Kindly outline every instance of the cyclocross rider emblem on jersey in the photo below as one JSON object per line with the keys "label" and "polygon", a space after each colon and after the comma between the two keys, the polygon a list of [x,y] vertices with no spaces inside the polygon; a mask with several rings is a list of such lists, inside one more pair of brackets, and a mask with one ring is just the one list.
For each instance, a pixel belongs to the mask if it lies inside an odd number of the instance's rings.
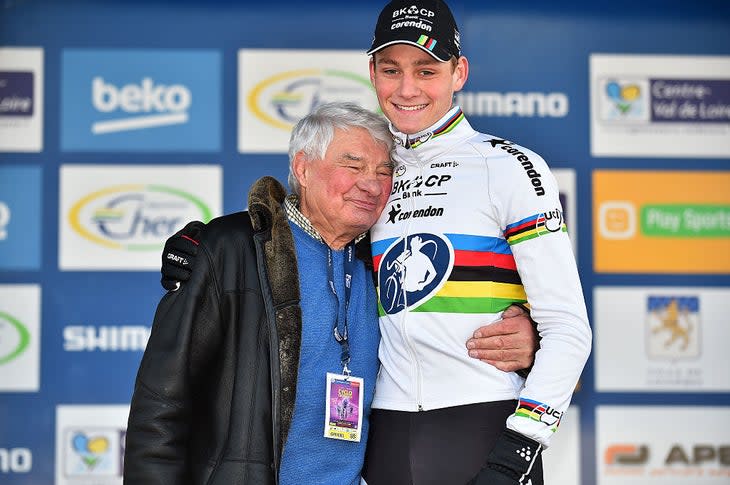
{"label": "cyclocross rider emblem on jersey", "polygon": [[406,239],[400,238],[386,250],[381,259],[378,270],[378,282],[380,303],[385,314],[395,314],[407,308],[414,308],[425,302],[436,293],[448,276],[453,266],[454,254],[450,243],[445,237],[433,234],[421,233],[408,236]]}

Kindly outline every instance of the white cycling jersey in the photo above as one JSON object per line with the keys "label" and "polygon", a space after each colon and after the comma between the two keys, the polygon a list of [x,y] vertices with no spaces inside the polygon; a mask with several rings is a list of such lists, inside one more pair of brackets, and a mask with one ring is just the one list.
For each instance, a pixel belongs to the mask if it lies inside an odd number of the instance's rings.
{"label": "white cycling jersey", "polygon": [[[457,106],[432,127],[417,135],[396,134],[395,167],[392,192],[385,209],[371,232],[373,258],[378,281],[381,340],[379,354],[381,365],[373,408],[413,411],[519,398],[516,413],[507,419],[507,426],[546,445],[567,408],[591,347],[591,335],[582,290],[561,207],[557,184],[544,159],[530,150],[500,138],[474,131]],[[500,319],[501,312],[515,302],[529,305],[532,318],[537,322],[541,340],[533,367],[526,381],[514,373],[506,373],[468,356],[465,342],[478,327]]]}

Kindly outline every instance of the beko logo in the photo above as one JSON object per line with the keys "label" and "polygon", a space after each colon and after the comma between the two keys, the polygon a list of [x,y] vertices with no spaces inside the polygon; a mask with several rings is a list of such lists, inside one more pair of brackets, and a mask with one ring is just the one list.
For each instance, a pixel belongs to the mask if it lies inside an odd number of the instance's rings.
{"label": "beko logo", "polygon": [[166,85],[157,83],[150,77],[143,78],[139,84],[129,84],[118,87],[106,81],[101,77],[94,77],[92,81],[92,99],[94,108],[103,113],[110,113],[118,110],[124,113],[134,114],[139,116],[96,122],[92,124],[92,134],[102,134],[187,123],[189,116],[188,111],[192,103],[192,94],[188,88],[180,84]]}

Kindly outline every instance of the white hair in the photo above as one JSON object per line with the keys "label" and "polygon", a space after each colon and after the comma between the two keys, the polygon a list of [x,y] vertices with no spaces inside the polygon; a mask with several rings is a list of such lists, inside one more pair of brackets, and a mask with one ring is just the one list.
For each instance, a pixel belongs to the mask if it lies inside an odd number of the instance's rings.
{"label": "white hair", "polygon": [[362,128],[368,131],[375,141],[385,144],[389,154],[393,145],[393,140],[385,118],[351,102],[332,102],[320,105],[297,123],[292,130],[289,146],[289,167],[288,184],[293,194],[300,195],[300,187],[293,170],[293,161],[296,154],[302,152],[307,160],[323,159],[337,129],[347,130],[351,128]]}

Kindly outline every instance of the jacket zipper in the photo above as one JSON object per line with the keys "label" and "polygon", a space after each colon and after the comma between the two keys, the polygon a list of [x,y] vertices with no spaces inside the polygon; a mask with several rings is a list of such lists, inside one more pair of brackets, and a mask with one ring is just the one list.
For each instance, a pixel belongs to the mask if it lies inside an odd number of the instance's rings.
{"label": "jacket zipper", "polygon": [[[407,294],[404,290],[404,295],[406,308],[401,319],[401,331],[414,364],[415,369],[416,391],[416,405],[419,412],[424,410],[422,404],[422,379],[421,366],[417,356],[416,351],[407,329],[407,322],[409,314]],[[405,244],[411,234],[411,226],[412,218],[407,221],[403,235],[404,239],[404,250],[406,249]],[[415,151],[411,151],[418,167],[418,176],[423,176],[423,167],[419,160],[416,156]],[[410,211],[415,210],[415,202],[414,197],[409,197]]]}
{"label": "jacket zipper", "polygon": [[276,330],[276,312],[269,297],[271,293],[269,283],[265,278],[267,270],[262,271],[261,268],[266,268],[263,243],[260,236],[255,235],[257,259],[257,264],[259,268],[259,282],[263,294],[263,289],[266,289],[266,295],[263,295],[264,305],[267,317],[269,335],[270,369],[271,392],[272,400],[271,406],[272,426],[273,464],[274,483],[278,483],[279,478],[280,448],[280,425],[279,420],[280,398],[279,386],[280,380],[280,363],[278,348],[278,333]]}

